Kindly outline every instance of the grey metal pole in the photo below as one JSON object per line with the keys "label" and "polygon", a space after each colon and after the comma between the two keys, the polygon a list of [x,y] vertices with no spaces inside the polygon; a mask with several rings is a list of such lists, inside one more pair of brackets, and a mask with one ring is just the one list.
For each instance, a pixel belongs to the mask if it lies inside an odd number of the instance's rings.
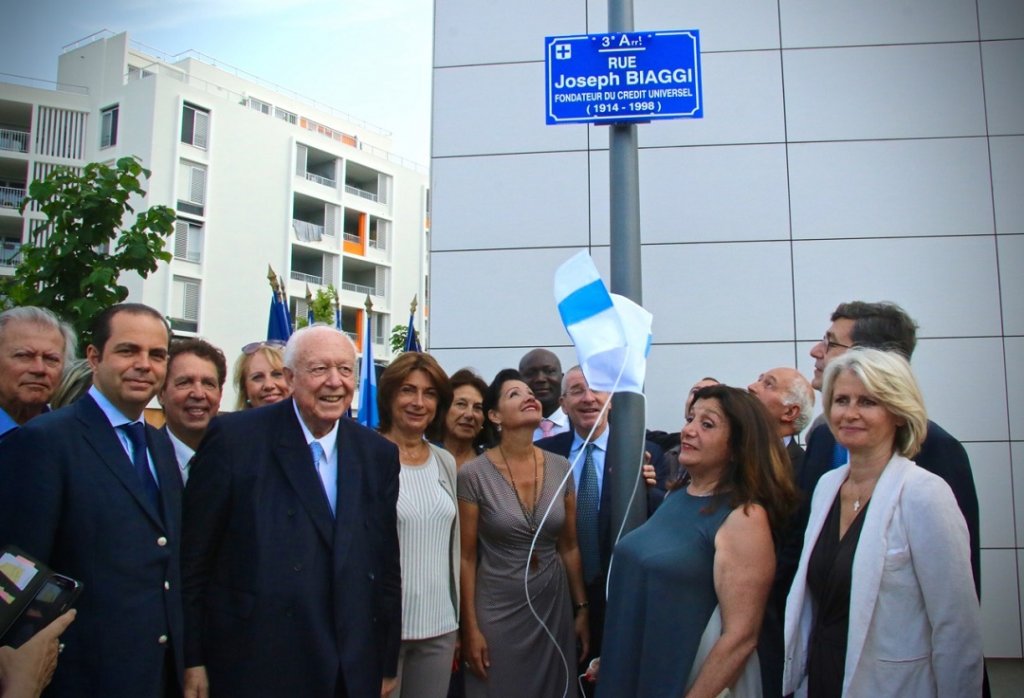
{"label": "grey metal pole", "polygon": [[[609,130],[611,291],[640,304],[642,299],[637,128],[635,124],[612,124]],[[643,397],[632,393],[617,393],[614,398],[614,407],[610,413],[609,457],[611,461],[611,518],[613,535],[618,533],[625,521],[624,533],[643,523],[647,518],[646,489],[642,482],[637,489],[635,497],[631,497],[638,474],[639,460],[645,433]],[[608,0],[608,32],[632,32],[633,28],[633,0]]]}

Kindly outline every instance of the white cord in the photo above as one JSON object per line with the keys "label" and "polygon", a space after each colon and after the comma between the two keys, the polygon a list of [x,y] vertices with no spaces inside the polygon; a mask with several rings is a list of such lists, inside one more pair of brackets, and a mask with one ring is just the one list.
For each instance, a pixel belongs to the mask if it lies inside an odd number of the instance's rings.
{"label": "white cord", "polygon": [[[530,566],[528,561],[524,571],[524,591],[528,607],[535,618],[555,647],[562,661],[566,677],[563,698],[568,698],[571,677],[575,672],[571,673],[567,660],[557,640],[536,611],[531,601],[528,589]],[[594,432],[606,416],[611,401],[610,397],[602,407],[595,422],[558,487],[556,493],[561,491],[589,444],[593,441]],[[535,548],[544,524],[558,498],[553,495],[539,523],[532,539],[527,560],[532,559]],[[639,469],[638,474],[623,521],[615,540],[616,544],[621,536],[641,478]],[[629,349],[627,349],[622,366],[610,393],[614,395],[628,362]],[[639,461],[643,464],[645,442],[641,439],[641,449]],[[646,398],[644,394],[644,407],[643,414],[645,419],[646,411]],[[581,674],[579,680],[583,680]]]}

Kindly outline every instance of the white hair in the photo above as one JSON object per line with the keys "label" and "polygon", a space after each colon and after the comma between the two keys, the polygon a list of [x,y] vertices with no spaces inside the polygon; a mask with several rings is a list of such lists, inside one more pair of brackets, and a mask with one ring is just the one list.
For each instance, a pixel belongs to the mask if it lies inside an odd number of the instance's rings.
{"label": "white hair", "polygon": [[811,384],[801,374],[796,374],[790,384],[782,399],[782,405],[787,406],[798,405],[800,411],[793,423],[794,433],[800,433],[807,427],[811,420],[815,399],[814,392]]}
{"label": "white hair", "polygon": [[358,354],[354,343],[348,335],[325,323],[313,323],[315,324],[301,328],[292,334],[288,340],[283,353],[283,366],[294,372],[296,368],[296,363],[302,346],[308,339],[312,339],[314,334],[322,334],[323,330],[344,338],[351,348],[354,356]]}
{"label": "white hair", "polygon": [[12,322],[24,322],[31,323],[58,331],[62,336],[64,343],[63,357],[65,366],[69,365],[76,357],[77,337],[71,325],[61,320],[51,311],[45,308],[33,306],[22,306],[9,309],[0,313],[0,341],[2,341],[6,326]]}

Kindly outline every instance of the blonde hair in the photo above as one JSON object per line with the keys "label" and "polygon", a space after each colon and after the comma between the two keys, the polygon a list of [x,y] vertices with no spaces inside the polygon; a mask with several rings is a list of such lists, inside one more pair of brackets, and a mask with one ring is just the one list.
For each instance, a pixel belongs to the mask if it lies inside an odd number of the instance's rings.
{"label": "blonde hair", "polygon": [[274,370],[283,370],[284,366],[283,355],[281,348],[269,345],[262,345],[249,354],[243,352],[236,361],[233,373],[233,381],[236,391],[236,399],[235,410],[243,410],[252,406],[249,402],[245,383],[249,362],[254,355],[262,354]]}
{"label": "blonde hair", "polygon": [[911,458],[918,453],[927,433],[927,414],[918,384],[907,360],[901,354],[864,347],[854,347],[830,362],[825,370],[822,395],[824,412],[829,415],[833,397],[835,381],[842,372],[849,372],[861,381],[868,393],[875,397],[889,412],[903,420],[904,424],[897,426],[894,445],[896,451],[906,458]]}

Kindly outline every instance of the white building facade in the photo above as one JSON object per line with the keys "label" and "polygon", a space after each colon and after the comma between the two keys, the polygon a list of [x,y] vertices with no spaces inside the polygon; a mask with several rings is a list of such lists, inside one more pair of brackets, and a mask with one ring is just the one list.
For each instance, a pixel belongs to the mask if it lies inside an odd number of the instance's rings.
{"label": "white building facade", "polygon": [[[272,87],[199,56],[166,58],[134,46],[125,34],[101,36],[68,48],[59,58],[58,79],[52,90],[0,83],[0,273],[11,273],[22,241],[42,218],[39,213],[16,211],[28,183],[58,165],[78,166],[136,155],[152,173],[142,206],[167,205],[177,211],[176,230],[166,243],[174,259],[144,280],[132,273],[121,280],[130,290],[129,300],[147,303],[167,315],[177,336],[201,336],[223,349],[231,365],[243,345],[266,337],[271,290],[267,280],[268,264],[285,283],[293,319],[306,317],[306,293],[333,286],[339,294],[343,325],[361,348],[366,297],[372,299],[373,357],[388,359],[391,328],[407,323],[411,299],[418,296],[416,327],[425,334],[429,191],[426,170],[390,153],[390,135],[379,129]],[[234,389],[226,385],[224,406],[234,404]]]}
{"label": "white building facade", "polygon": [[[654,340],[648,368],[648,426],[679,429],[686,390],[702,375],[745,387],[767,368],[787,364],[811,375],[810,349],[826,330],[834,306],[846,300],[890,300],[900,304],[921,324],[914,362],[931,417],[964,442],[972,462],[980,499],[985,647],[988,656],[1021,658],[1024,557],[1024,184],[1024,7],[1019,0],[870,0],[830,2],[759,0],[719,3],[636,0],[634,14],[636,31],[697,29],[701,31],[704,119],[656,122],[638,127],[644,306],[654,314]],[[609,279],[608,138],[605,126],[545,125],[544,37],[607,32],[607,3],[594,0],[525,0],[519,3],[436,0],[432,156],[433,228],[431,255],[435,317],[430,348],[448,370],[473,365],[488,379],[534,346],[553,348],[566,366],[575,362],[569,339],[560,325],[552,293],[553,271],[579,249],[588,249]]]}

